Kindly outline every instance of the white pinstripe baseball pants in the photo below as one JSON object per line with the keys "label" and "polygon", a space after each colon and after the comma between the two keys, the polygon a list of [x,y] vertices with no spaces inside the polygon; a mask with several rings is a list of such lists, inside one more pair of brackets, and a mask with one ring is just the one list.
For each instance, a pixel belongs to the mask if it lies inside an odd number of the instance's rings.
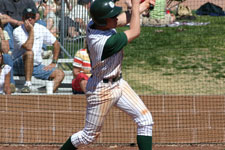
{"label": "white pinstripe baseball pants", "polygon": [[[88,91],[86,95],[87,95],[87,103],[86,118],[85,127],[80,131],[76,133],[71,136],[71,141],[74,146],[77,147],[84,144],[88,144],[94,141],[99,135],[105,118],[111,107],[115,106],[130,115],[137,124],[138,128],[137,135],[152,136],[152,130],[153,120],[151,114],[145,105],[139,97],[131,88],[125,80],[121,79],[118,81],[113,83],[111,82],[107,83],[99,82],[96,87],[92,92]],[[95,81],[87,81],[90,83]]]}

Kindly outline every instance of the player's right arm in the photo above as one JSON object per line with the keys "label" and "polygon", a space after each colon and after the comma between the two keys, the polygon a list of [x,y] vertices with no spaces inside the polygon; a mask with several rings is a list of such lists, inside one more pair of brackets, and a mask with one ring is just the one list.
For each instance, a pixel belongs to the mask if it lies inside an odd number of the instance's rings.
{"label": "player's right arm", "polygon": [[[150,4],[152,4],[154,5],[155,0],[145,0],[142,4],[141,2],[136,0],[132,0],[131,16],[130,23],[130,29],[125,31],[124,33],[125,33],[127,37],[127,41],[130,42],[136,38],[140,35],[140,14],[146,10],[150,7]],[[118,25],[121,24],[125,23],[119,21],[124,20],[124,19],[119,17],[123,17],[124,14],[118,16]],[[126,12],[126,19],[125,19],[128,22],[129,22],[129,17]]]}
{"label": "player's right arm", "polygon": [[[132,8],[131,10],[132,12],[130,24],[130,29],[123,32],[117,33],[111,36],[107,41],[104,47],[103,53],[101,59],[102,60],[103,60],[111,56],[121,50],[126,44],[130,42],[134,39],[140,35],[140,1],[136,0],[132,0]],[[120,14],[119,17],[121,16]],[[118,24],[118,21],[117,22]]]}
{"label": "player's right arm", "polygon": [[[130,24],[131,18],[131,11],[127,11],[122,13],[118,16],[117,27],[120,27],[128,24],[129,22]],[[146,0],[140,4],[139,10],[139,14],[141,14],[145,11],[149,9],[150,5],[150,4],[155,5],[155,0]],[[136,0],[139,2],[141,1]]]}
{"label": "player's right arm", "polygon": [[130,24],[130,29],[125,31],[124,33],[125,33],[127,37],[127,41],[130,42],[134,39],[137,38],[140,34],[140,15],[139,10],[140,2],[136,0],[132,0],[132,6],[131,10],[132,12]]}

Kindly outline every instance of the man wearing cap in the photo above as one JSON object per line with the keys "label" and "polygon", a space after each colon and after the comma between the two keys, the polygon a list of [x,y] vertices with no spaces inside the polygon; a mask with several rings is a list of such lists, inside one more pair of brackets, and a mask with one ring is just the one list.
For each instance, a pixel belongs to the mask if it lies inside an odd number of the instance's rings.
{"label": "man wearing cap", "polygon": [[[0,18],[4,27],[4,30],[8,33],[9,39],[8,38],[9,46],[9,51],[3,55],[4,59],[4,62],[9,65],[13,68],[13,65],[11,56],[9,54],[13,51],[14,47],[13,38],[13,32],[14,28],[15,28],[23,23],[22,20],[22,12],[24,8],[29,7],[36,8],[35,4],[34,4],[33,0],[0,0]],[[12,89],[15,89],[15,82],[13,79],[13,70],[12,68],[11,73],[10,86],[14,88]],[[13,92],[16,90],[12,90]]]}
{"label": "man wearing cap", "polygon": [[[25,8],[29,7],[35,9],[36,9],[36,6],[33,0],[0,0],[0,12],[2,15],[3,20],[2,21],[5,26],[5,28],[4,28],[8,33],[10,38],[9,43],[10,47],[10,51],[12,52],[14,47],[13,40],[13,31],[14,29],[22,24],[23,24],[22,17],[22,12]],[[37,14],[37,16],[36,20],[38,20],[40,17],[39,18]]]}
{"label": "man wearing cap", "polygon": [[[61,70],[56,68],[58,57],[60,52],[60,48],[59,44],[57,40],[51,32],[45,27],[35,22],[36,14],[36,9],[30,8],[25,8],[22,15],[23,24],[15,29],[13,32],[14,44],[14,50],[12,54],[13,60],[14,74],[25,75],[25,81],[24,88],[22,88],[21,92],[26,93],[31,93],[31,79],[32,75],[38,79],[47,80],[53,80],[54,84],[53,91],[55,92],[61,83],[64,78],[64,72]],[[52,63],[47,66],[42,65],[42,55],[41,57],[42,49],[43,44],[49,45],[53,45],[54,49]]]}

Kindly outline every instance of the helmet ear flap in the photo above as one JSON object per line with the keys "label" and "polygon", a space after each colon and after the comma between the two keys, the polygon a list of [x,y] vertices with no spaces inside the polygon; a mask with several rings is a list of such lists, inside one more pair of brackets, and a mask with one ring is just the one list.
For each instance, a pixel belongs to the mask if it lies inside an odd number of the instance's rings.
{"label": "helmet ear flap", "polygon": [[98,19],[92,18],[95,24],[97,24],[99,26],[105,26],[107,24],[106,19]]}

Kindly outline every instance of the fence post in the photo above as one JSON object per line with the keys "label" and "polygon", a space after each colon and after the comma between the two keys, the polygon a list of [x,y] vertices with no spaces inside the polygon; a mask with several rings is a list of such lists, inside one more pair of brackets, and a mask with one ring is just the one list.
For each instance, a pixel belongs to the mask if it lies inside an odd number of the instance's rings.
{"label": "fence post", "polygon": [[[63,0],[61,0],[61,20],[60,24],[61,22],[60,27],[61,25],[60,32],[60,43],[63,48],[64,46],[64,23],[65,9],[65,1]],[[64,54],[62,50],[61,53],[61,57],[64,57]]]}

